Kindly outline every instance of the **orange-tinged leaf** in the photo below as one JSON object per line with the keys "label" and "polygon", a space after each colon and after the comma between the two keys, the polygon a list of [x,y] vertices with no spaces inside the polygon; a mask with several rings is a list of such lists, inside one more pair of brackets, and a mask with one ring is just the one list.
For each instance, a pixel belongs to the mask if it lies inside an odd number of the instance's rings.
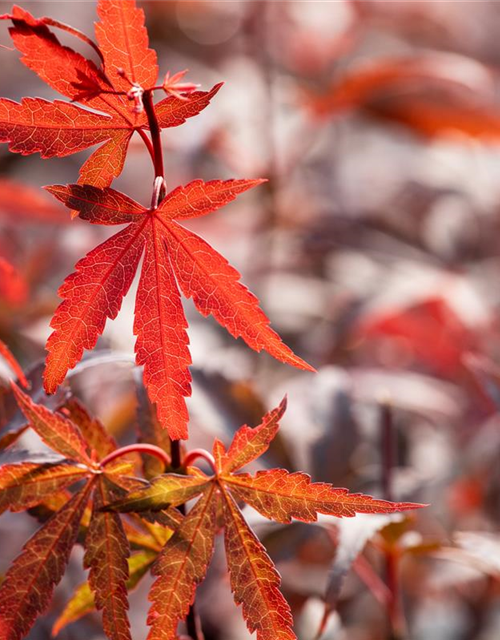
{"label": "orange-tinged leaf", "polygon": [[[78,587],[75,592],[54,624],[52,630],[52,636],[56,636],[61,630],[69,624],[78,620],[87,614],[95,610],[95,603],[94,596],[88,582],[85,582]],[[133,590],[148,570],[156,558],[156,553],[148,550],[144,550],[134,554],[128,559],[128,565],[129,577],[126,584],[128,592]]]}
{"label": "orange-tinged leaf", "polygon": [[130,225],[88,253],[76,266],[76,271],[66,278],[58,293],[63,299],[51,322],[51,326],[54,330],[47,343],[48,354],[44,376],[45,389],[49,393],[53,393],[66,376],[67,371],[81,359],[84,349],[93,349],[104,328],[107,318],[116,318],[123,298],[131,285],[144,245],[143,226]]}
{"label": "orange-tinged leaf", "polygon": [[340,517],[352,517],[359,513],[390,513],[419,508],[426,505],[401,502],[390,502],[373,498],[367,495],[356,493],[352,494],[346,489],[333,487],[326,483],[312,483],[309,475],[301,472],[291,473],[283,469],[258,471],[254,477],[247,474],[235,474],[222,477],[224,482],[237,498],[243,500],[266,517],[278,522],[289,523],[294,518],[307,522],[315,522],[319,513]]}
{"label": "orange-tinged leaf", "polygon": [[400,123],[416,133],[429,138],[442,137],[456,138],[464,135],[484,141],[498,143],[500,139],[500,117],[497,110],[496,105],[470,100],[471,96],[467,95],[461,100],[451,95],[451,99],[443,100],[438,98],[434,99],[423,96],[410,97],[400,96],[392,100],[369,106],[369,112],[385,120]]}
{"label": "orange-tinged leaf", "polygon": [[[453,69],[453,64],[457,62],[450,56],[435,54],[431,57],[413,57],[405,56],[401,57],[383,58],[367,63],[363,63],[350,70],[331,87],[327,94],[313,100],[312,106],[318,114],[331,114],[346,109],[358,107],[376,98],[387,96],[401,95],[416,87],[446,88],[455,89],[460,88],[464,89],[467,84],[463,79],[457,80],[457,74],[450,73]],[[486,70],[483,66],[480,72],[482,76]],[[461,78],[467,77],[462,74]]]}
{"label": "orange-tinged leaf", "polygon": [[146,210],[143,206],[121,193],[110,188],[103,189],[89,185],[71,184],[73,185],[56,185],[48,186],[44,188],[69,208],[77,210],[79,217],[94,224],[111,225],[118,225],[138,221],[141,214],[145,214]]}
{"label": "orange-tinged leaf", "polygon": [[[99,47],[104,57],[104,64],[106,73],[116,88],[125,91],[130,90],[130,82],[136,83],[146,89],[155,85],[158,75],[158,70],[156,53],[148,47],[148,36],[144,24],[144,12],[140,9],[136,8],[134,0],[99,0],[97,9],[100,20],[96,25],[96,35]],[[120,69],[124,71],[128,81],[116,72]]]}
{"label": "orange-tinged leaf", "polygon": [[203,492],[211,483],[211,478],[202,475],[190,476],[175,474],[166,474],[157,477],[145,488],[130,492],[126,498],[111,503],[108,508],[116,511],[125,512],[156,511],[164,509],[170,506],[176,506],[184,503]]}
{"label": "orange-tinged leaf", "polygon": [[17,377],[20,383],[24,388],[28,388],[28,383],[23,371],[20,365],[17,361],[13,355],[10,350],[4,342],[0,340],[0,354],[10,367],[13,371]]}
{"label": "orange-tinged leaf", "polygon": [[93,465],[87,453],[87,447],[86,443],[77,427],[71,421],[39,404],[35,404],[30,397],[21,391],[16,385],[12,384],[13,391],[18,404],[31,426],[45,443],[55,451],[68,458],[76,460],[86,465]]}
{"label": "orange-tinged leaf", "polygon": [[257,640],[295,640],[296,637],[292,630],[293,620],[289,606],[279,589],[280,577],[263,546],[247,524],[233,499],[224,490],[223,494],[223,508],[225,531],[225,546],[231,582],[231,586],[236,604],[242,604],[242,611],[250,633],[257,632]]}
{"label": "orange-tinged leaf", "polygon": [[[107,432],[103,424],[96,418],[91,417],[83,405],[75,398],[75,397],[71,397],[60,411],[68,416],[78,427],[89,446],[96,451],[99,457],[103,458],[109,454],[117,448],[117,444],[113,437]],[[106,471],[109,472],[109,466]]]}
{"label": "orange-tinged leaf", "polygon": [[39,530],[31,537],[7,573],[0,589],[0,637],[4,640],[21,640],[26,635],[39,613],[45,610],[51,599],[53,589],[59,582],[62,576],[78,533],[80,523],[89,495],[92,482],[89,482],[85,488],[77,494]]}
{"label": "orange-tinged leaf", "polygon": [[235,337],[242,337],[251,348],[257,351],[265,350],[278,360],[305,370],[314,371],[312,367],[292,352],[281,340],[277,333],[270,328],[268,318],[259,306],[258,300],[239,280],[241,275],[229,263],[204,240],[192,232],[171,221],[166,227],[165,237],[180,287],[186,297],[192,298],[198,310],[205,316],[211,315]]}
{"label": "orange-tinged leaf", "polygon": [[219,472],[224,474],[236,471],[257,458],[267,451],[271,442],[277,434],[279,427],[279,423],[286,409],[287,402],[285,397],[278,407],[274,409],[265,415],[260,425],[254,428],[249,427],[245,425],[239,429],[235,434],[229,449],[226,453],[219,449],[220,445],[217,440],[214,446],[214,457],[217,462],[217,467]]}
{"label": "orange-tinged leaf", "polygon": [[211,100],[219,91],[224,83],[217,83],[210,91],[197,91],[190,94],[182,99],[172,96],[163,99],[155,105],[155,111],[159,125],[162,129],[181,125],[189,118],[195,116],[208,106]]}
{"label": "orange-tinged leaf", "polygon": [[57,636],[61,630],[69,624],[78,620],[89,613],[93,612],[96,608],[93,594],[91,590],[88,582],[84,582],[78,587],[60,615],[57,618],[52,628],[52,637]]}
{"label": "orange-tinged leaf", "polygon": [[89,470],[85,467],[80,467],[66,462],[41,464],[29,462],[17,464],[9,464],[0,466],[0,513],[8,509],[15,511],[21,511],[40,503],[55,493],[80,480],[89,474]]}
{"label": "orange-tinged leaf", "polygon": [[111,184],[114,178],[118,177],[121,173],[125,162],[132,134],[131,130],[117,129],[109,129],[109,139],[91,154],[81,167],[79,173],[79,183],[103,188]]}
{"label": "orange-tinged leaf", "polygon": [[204,579],[208,565],[212,556],[217,523],[216,517],[217,505],[216,485],[212,485],[191,510],[164,548],[154,565],[153,572],[157,577],[149,596],[152,603],[147,622],[152,626],[147,640],[175,640],[178,621],[185,618],[194,599],[196,586]]}
{"label": "orange-tinged leaf", "polygon": [[111,495],[111,488],[103,474],[97,479],[93,499],[93,511],[85,542],[84,566],[90,569],[89,576],[89,582],[91,589],[94,594],[95,604],[98,610],[102,610],[104,631],[111,640],[131,640],[130,630],[127,613],[128,605],[126,583],[129,576],[127,559],[129,555],[129,544],[119,516],[112,512],[105,512],[100,509],[109,502]]}
{"label": "orange-tinged leaf", "polygon": [[151,402],[156,403],[159,420],[168,430],[169,436],[173,439],[185,439],[189,436],[187,430],[188,414],[184,398],[191,395],[191,378],[188,367],[192,363],[188,347],[187,325],[179,293],[162,237],[159,233],[158,224],[153,221],[148,237],[148,242],[137,293],[134,329],[137,339],[135,348],[137,364],[144,365],[144,380]]}
{"label": "orange-tinged leaf", "polygon": [[160,204],[156,213],[167,219],[192,218],[206,215],[229,203],[245,191],[265,182],[265,180],[257,179],[255,180],[217,180],[206,182],[197,179],[182,187],[178,187],[168,194]]}

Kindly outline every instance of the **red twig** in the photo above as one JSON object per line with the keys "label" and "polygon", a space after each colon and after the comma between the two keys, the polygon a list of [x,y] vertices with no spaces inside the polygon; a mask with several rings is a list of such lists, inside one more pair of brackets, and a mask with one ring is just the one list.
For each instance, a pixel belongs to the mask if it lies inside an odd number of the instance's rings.
{"label": "red twig", "polygon": [[160,448],[151,444],[143,444],[137,443],[120,448],[112,452],[101,461],[101,468],[118,458],[131,453],[146,453],[154,456],[163,461],[166,466],[170,466],[171,462],[170,456]]}
{"label": "red twig", "polygon": [[216,465],[215,460],[211,453],[203,449],[192,449],[186,456],[183,462],[183,467],[186,468],[191,465],[196,459],[201,458],[208,462],[215,474],[216,472]]}

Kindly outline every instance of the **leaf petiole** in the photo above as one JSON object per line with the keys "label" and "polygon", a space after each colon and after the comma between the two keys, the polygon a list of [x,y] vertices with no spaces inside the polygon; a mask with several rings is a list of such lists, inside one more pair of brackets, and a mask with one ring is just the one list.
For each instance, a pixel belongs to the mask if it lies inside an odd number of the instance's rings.
{"label": "leaf petiole", "polygon": [[156,457],[164,462],[165,466],[171,466],[171,458],[164,450],[157,446],[150,444],[146,444],[136,443],[138,444],[129,445],[118,449],[112,452],[100,461],[101,467],[105,466],[119,457],[133,453],[145,453]]}

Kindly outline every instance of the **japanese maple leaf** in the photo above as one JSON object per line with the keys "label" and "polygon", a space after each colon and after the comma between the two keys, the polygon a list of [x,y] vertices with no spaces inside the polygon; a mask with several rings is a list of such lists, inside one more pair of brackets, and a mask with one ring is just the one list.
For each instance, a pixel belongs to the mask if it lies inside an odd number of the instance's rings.
{"label": "japanese maple leaf", "polygon": [[27,387],[28,383],[25,376],[21,366],[20,365],[8,347],[4,342],[0,340],[0,356],[4,359],[15,374],[19,381],[23,387]]}
{"label": "japanese maple leaf", "polygon": [[[0,513],[6,510],[21,511],[48,502],[53,515],[30,539],[8,571],[0,588],[0,637],[4,640],[19,640],[25,637],[36,618],[49,604],[53,590],[62,577],[73,546],[84,522],[85,536],[84,566],[89,569],[89,583],[95,605],[103,613],[103,628],[111,640],[131,640],[127,615],[127,594],[129,543],[122,522],[115,514],[100,509],[111,500],[124,495],[121,476],[130,473],[130,463],[111,463],[116,444],[98,420],[90,419],[83,409],[74,407],[66,414],[78,418],[78,425],[68,417],[35,403],[17,387],[13,385],[14,394],[21,409],[31,426],[48,446],[63,457],[41,463],[29,460],[0,466]],[[74,494],[67,495],[65,489],[76,483],[83,484]]]}
{"label": "japanese maple leaf", "polygon": [[204,240],[175,221],[206,215],[226,204],[248,189],[260,184],[262,180],[236,180],[204,182],[198,179],[169,193],[156,209],[147,209],[123,194],[109,188],[101,189],[85,185],[52,186],[46,188],[67,206],[79,212],[80,217],[92,223],[109,225],[129,223],[126,227],[87,254],[76,266],[76,272],[69,276],[58,291],[63,300],[50,323],[54,330],[47,343],[48,357],[44,376],[46,392],[52,393],[81,358],[84,349],[93,349],[108,317],[115,318],[134,277],[141,255],[145,253],[136,301],[134,332],[137,336],[135,361],[144,367],[144,379],[151,401],[157,405],[159,419],[172,439],[187,439],[187,413],[185,399],[191,392],[189,367],[191,360],[188,348],[187,326],[178,286],[186,297],[191,297],[199,311],[206,316],[210,314],[235,337],[242,337],[250,347],[258,351],[264,349],[277,359],[302,369],[313,370],[310,366],[292,352],[269,326],[269,320],[259,307],[257,298],[239,282],[240,274]]}
{"label": "japanese maple leaf", "polygon": [[[106,509],[123,512],[155,511],[182,504],[197,496],[201,496],[167,543],[154,565],[153,572],[157,577],[150,594],[152,605],[148,620],[151,627],[148,640],[175,640],[178,621],[185,618],[193,601],[197,584],[203,580],[211,558],[220,515],[224,529],[225,545],[232,589],[236,603],[240,604],[250,633],[256,631],[258,640],[292,640],[296,637],[292,629],[293,620],[290,609],[279,589],[280,577],[261,543],[246,522],[238,506],[238,501],[244,501],[265,517],[281,523],[289,523],[293,518],[306,522],[315,522],[318,513],[348,518],[358,513],[390,513],[424,506],[410,503],[392,503],[360,494],[353,494],[325,483],[312,483],[310,477],[303,473],[290,473],[283,469],[261,470],[254,476],[237,471],[265,453],[276,434],[286,405],[284,400],[279,407],[266,415],[260,425],[254,429],[244,426],[237,431],[231,445],[227,451],[222,443],[216,439],[213,449],[214,476],[209,477],[194,467],[187,467],[188,475],[164,474],[151,481],[149,486],[130,493],[126,498],[111,504]],[[189,464],[189,453],[184,464]]]}
{"label": "japanese maple leaf", "polygon": [[[122,170],[131,136],[137,131],[151,150],[151,144],[145,131],[148,127],[146,113],[135,113],[127,95],[132,83],[146,90],[154,87],[158,74],[156,53],[148,47],[148,39],[142,10],[137,9],[133,0],[99,0],[97,7],[100,20],[96,25],[97,46],[91,43],[99,53],[102,63],[99,67],[76,51],[62,45],[47,25],[55,24],[90,42],[77,31],[46,18],[36,19],[21,7],[14,7],[12,13],[0,17],[12,20],[10,32],[14,45],[23,54],[21,61],[38,74],[48,85],[73,102],[80,102],[85,108],[58,100],[52,102],[39,98],[25,98],[19,103],[6,99],[0,99],[0,142],[7,142],[11,151],[26,155],[38,152],[44,158],[63,157],[96,145],[101,145],[80,168],[80,182],[103,187],[109,185]],[[170,96],[155,104],[155,112],[160,128],[178,126],[204,109],[220,88],[220,83],[207,92],[196,91],[184,96]]]}

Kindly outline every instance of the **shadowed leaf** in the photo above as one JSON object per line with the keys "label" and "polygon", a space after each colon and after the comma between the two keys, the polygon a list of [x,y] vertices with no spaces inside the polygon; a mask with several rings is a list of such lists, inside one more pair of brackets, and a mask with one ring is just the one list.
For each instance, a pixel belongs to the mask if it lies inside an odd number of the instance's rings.
{"label": "shadowed leaf", "polygon": [[148,618],[148,624],[152,625],[148,638],[150,640],[165,640],[176,637],[178,622],[186,617],[190,607],[194,600],[196,586],[203,580],[213,552],[214,540],[217,524],[216,515],[217,501],[213,484],[199,500],[170,539],[154,565],[153,572],[157,577],[149,596],[152,604]]}
{"label": "shadowed leaf", "polygon": [[51,599],[53,589],[61,579],[77,536],[81,518],[87,502],[92,483],[90,481],[85,489],[77,494],[37,532],[30,539],[7,573],[0,589],[0,636],[4,640],[22,640],[39,614],[45,610]]}
{"label": "shadowed leaf", "polygon": [[111,495],[110,486],[102,474],[97,481],[93,499],[93,511],[85,542],[84,566],[90,568],[89,577],[89,584],[94,594],[95,604],[98,610],[102,610],[104,631],[111,640],[131,640],[127,611],[128,605],[126,583],[129,577],[127,559],[129,555],[129,544],[119,516],[111,512],[100,511],[102,507],[108,503]]}
{"label": "shadowed leaf", "polygon": [[65,457],[79,461],[87,465],[92,465],[92,460],[88,457],[86,444],[79,430],[71,421],[39,404],[35,403],[14,384],[13,390],[20,408],[28,420],[30,425],[47,445]]}

